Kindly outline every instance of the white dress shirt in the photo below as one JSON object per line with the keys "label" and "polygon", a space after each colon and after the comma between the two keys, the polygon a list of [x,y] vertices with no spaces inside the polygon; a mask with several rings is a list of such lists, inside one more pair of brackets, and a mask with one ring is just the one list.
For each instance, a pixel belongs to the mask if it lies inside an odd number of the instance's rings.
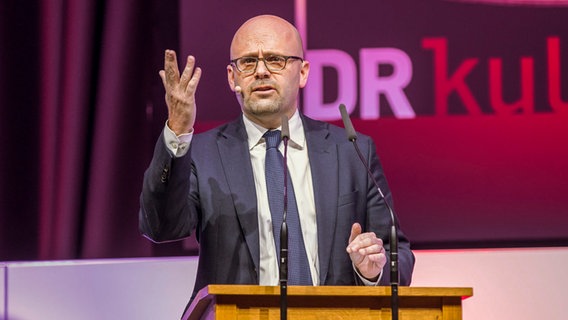
{"label": "white dress shirt", "polygon": [[[287,165],[294,189],[305,247],[308,258],[313,284],[319,286],[319,270],[316,215],[312,180],[307,148],[303,127],[298,111],[289,119],[290,137],[287,153]],[[268,130],[243,117],[247,133],[257,197],[260,246],[260,285],[279,285],[279,268],[272,227],[271,215],[267,193],[265,174],[265,161],[266,149],[265,140],[261,137]],[[280,153],[284,152],[284,145],[282,142],[279,147]]]}

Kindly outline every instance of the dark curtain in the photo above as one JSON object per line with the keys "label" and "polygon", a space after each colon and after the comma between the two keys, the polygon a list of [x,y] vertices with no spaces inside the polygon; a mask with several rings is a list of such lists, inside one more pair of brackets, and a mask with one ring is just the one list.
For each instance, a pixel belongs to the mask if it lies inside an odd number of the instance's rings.
{"label": "dark curtain", "polygon": [[157,73],[163,64],[163,51],[167,48],[178,49],[178,2],[171,0],[87,0],[5,1],[0,2],[0,141],[2,178],[0,184],[0,260],[61,259],[146,256],[160,254],[139,232],[137,226],[138,199],[143,172],[151,157],[153,145],[163,125],[166,114],[161,83]]}
{"label": "dark curtain", "polygon": [[39,36],[37,30],[39,30],[39,11],[31,2],[11,1],[0,1],[0,176],[0,260],[9,259],[28,259],[37,255],[38,228],[37,224],[38,210],[37,194],[39,190],[38,182],[39,174],[38,162],[39,156],[39,117],[38,74],[39,62],[37,58]]}

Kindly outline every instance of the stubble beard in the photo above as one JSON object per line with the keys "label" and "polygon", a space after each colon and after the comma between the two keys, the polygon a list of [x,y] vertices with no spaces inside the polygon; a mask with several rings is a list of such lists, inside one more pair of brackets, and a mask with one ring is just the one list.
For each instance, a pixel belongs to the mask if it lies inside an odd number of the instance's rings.
{"label": "stubble beard", "polygon": [[275,99],[271,100],[267,99],[263,99],[256,101],[245,101],[245,108],[250,114],[258,117],[263,116],[275,114],[279,113],[281,111],[283,103],[281,99]]}

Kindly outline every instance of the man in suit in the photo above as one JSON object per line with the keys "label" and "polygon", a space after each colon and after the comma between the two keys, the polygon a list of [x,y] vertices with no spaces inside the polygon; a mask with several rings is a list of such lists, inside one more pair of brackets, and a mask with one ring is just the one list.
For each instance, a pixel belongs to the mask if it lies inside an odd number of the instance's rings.
{"label": "man in suit", "polygon": [[[141,197],[140,228],[143,235],[156,242],[170,241],[187,237],[195,230],[200,247],[199,263],[193,296],[208,283],[278,285],[279,274],[277,240],[273,237],[279,232],[272,222],[274,213],[268,196],[271,174],[264,172],[268,138],[263,135],[268,131],[280,129],[283,114],[289,119],[290,135],[287,164],[301,228],[301,248],[307,280],[296,284],[321,285],[385,285],[390,283],[388,268],[389,234],[391,219],[384,202],[393,200],[375,150],[374,142],[367,136],[359,135],[358,143],[386,197],[381,197],[362,165],[342,128],[308,118],[300,113],[297,106],[299,91],[307,82],[310,64],[305,59],[299,32],[289,23],[277,16],[261,15],[246,21],[235,33],[230,49],[231,62],[227,67],[228,85],[234,91],[243,113],[238,119],[204,133],[193,134],[196,109],[195,94],[202,71],[196,66],[194,57],[189,56],[184,70],[179,73],[175,52],[166,49],[164,68],[160,73],[165,88],[168,111],[168,121],[156,145],[152,161],[145,174]],[[399,264],[401,285],[410,285],[414,262],[408,239],[399,231]]]}

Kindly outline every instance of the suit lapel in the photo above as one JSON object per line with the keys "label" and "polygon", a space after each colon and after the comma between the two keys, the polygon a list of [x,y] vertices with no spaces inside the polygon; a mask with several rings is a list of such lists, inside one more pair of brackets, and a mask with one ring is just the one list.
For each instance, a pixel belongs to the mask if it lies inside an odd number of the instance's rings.
{"label": "suit lapel", "polygon": [[[302,116],[308,147],[308,152],[314,188],[318,241],[318,253],[320,272],[320,284],[324,284],[330,263],[332,245],[324,245],[322,244],[332,244],[334,239],[337,211],[336,203],[329,201],[329,196],[337,194],[338,178],[338,168],[337,149],[335,145],[329,138],[329,131],[325,123],[315,122]],[[230,188],[238,219],[251,256],[254,263],[258,279],[259,262],[260,256],[259,250],[258,209],[254,181],[246,132],[241,118],[228,124],[220,133],[217,143],[225,175]]]}
{"label": "suit lapel", "polygon": [[260,257],[259,248],[259,237],[256,190],[254,182],[254,178],[251,163],[246,131],[242,122],[242,118],[240,118],[228,124],[220,133],[217,143],[225,175],[230,189],[238,219],[256,270],[258,280],[259,261]]}
{"label": "suit lapel", "polygon": [[324,284],[327,274],[330,262],[331,252],[335,229],[337,210],[337,205],[333,201],[329,201],[331,195],[337,195],[338,178],[337,174],[338,170],[337,149],[334,143],[328,139],[329,135],[329,131],[326,124],[313,121],[302,116],[307,141],[309,158],[313,182],[316,212],[318,243],[318,253],[320,272],[320,284]]}

